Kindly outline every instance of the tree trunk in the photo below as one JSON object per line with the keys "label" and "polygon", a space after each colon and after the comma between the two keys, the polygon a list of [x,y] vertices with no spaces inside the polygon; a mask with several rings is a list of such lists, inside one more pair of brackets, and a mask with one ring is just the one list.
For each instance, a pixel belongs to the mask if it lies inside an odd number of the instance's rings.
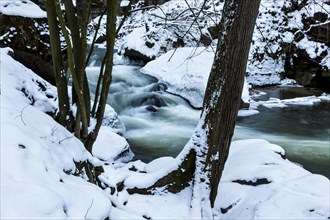
{"label": "tree trunk", "polygon": [[249,50],[260,3],[260,0],[238,0],[230,1],[226,0],[224,6],[223,15],[220,27],[220,36],[213,64],[209,78],[204,100],[203,111],[206,115],[203,128],[207,130],[207,142],[208,148],[204,170],[209,176],[210,186],[211,190],[210,195],[211,206],[213,207],[223,169],[229,153],[229,149],[233,134],[240,103],[246,70]]}
{"label": "tree trunk", "polygon": [[97,121],[94,129],[89,135],[85,143],[86,148],[91,151],[94,143],[101,127],[104,114],[105,108],[107,102],[110,84],[112,79],[113,61],[114,47],[116,35],[116,30],[117,0],[107,0],[107,17],[106,36],[107,50],[105,60],[105,71],[102,76],[102,72],[103,68],[101,68],[100,77],[102,77],[102,87],[99,101],[97,105],[96,116]]}
{"label": "tree trunk", "polygon": [[56,13],[55,8],[55,1],[47,0],[45,5],[47,10],[47,18],[49,26],[51,48],[53,64],[55,79],[57,87],[58,93],[58,105],[59,109],[58,118],[59,123],[71,131],[73,126],[72,119],[72,115],[70,111],[69,99],[68,95],[67,86],[66,74],[63,67],[63,63],[62,56],[59,33],[60,33],[58,26]]}
{"label": "tree trunk", "polygon": [[86,59],[87,47],[84,45],[87,44],[86,40],[82,38],[79,27],[79,21],[77,15],[76,15],[74,6],[72,0],[67,0],[69,1],[64,1],[65,8],[67,11],[66,15],[68,21],[68,25],[71,32],[72,43],[72,47],[74,68],[72,73],[72,77],[76,76],[78,81],[74,80],[73,83],[74,90],[77,96],[78,107],[77,112],[80,116],[80,121],[75,121],[79,126],[80,129],[80,123],[81,121],[81,135],[77,135],[77,129],[76,131],[76,135],[78,138],[87,139],[90,116],[90,98],[85,69],[86,65]]}
{"label": "tree trunk", "polygon": [[233,134],[242,93],[250,45],[260,2],[260,0],[226,0],[223,11],[223,14],[220,26],[220,36],[204,99],[202,115],[194,134],[183,150],[186,155],[180,155],[181,161],[175,169],[164,177],[162,177],[151,186],[144,189],[129,189],[129,193],[146,193],[157,187],[167,186],[167,190],[171,192],[177,192],[183,189],[187,185],[177,180],[183,175],[188,178],[187,182],[193,180],[193,193],[191,207],[192,212],[197,212],[201,218],[212,218],[212,210],[217,194],[219,184],[223,169],[229,153],[229,149]]}

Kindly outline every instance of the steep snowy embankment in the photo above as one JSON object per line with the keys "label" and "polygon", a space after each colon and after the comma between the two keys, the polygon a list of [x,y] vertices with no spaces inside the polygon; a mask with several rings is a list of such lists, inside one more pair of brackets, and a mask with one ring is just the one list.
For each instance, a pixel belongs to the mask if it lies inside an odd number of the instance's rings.
{"label": "steep snowy embankment", "polygon": [[1,182],[1,219],[63,219],[67,218],[76,219],[103,219],[109,216],[111,204],[107,195],[99,188],[83,179],[72,175],[76,172],[75,161],[93,160],[92,156],[87,152],[81,142],[44,112],[53,112],[56,108],[56,88],[37,76],[33,72],[14,60],[7,54],[11,49],[1,49],[1,55],[0,65],[1,69]]}

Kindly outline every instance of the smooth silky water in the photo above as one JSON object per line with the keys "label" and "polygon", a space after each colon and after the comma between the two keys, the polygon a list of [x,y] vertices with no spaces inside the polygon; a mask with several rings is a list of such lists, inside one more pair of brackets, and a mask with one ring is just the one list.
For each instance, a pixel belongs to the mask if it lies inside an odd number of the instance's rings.
{"label": "smooth silky water", "polygon": [[[192,108],[186,100],[166,92],[166,85],[159,83],[157,79],[141,73],[138,66],[114,65],[113,77],[108,102],[117,112],[121,121],[126,128],[125,135],[137,159],[147,162],[162,156],[177,156],[192,134],[200,115],[200,111]],[[330,177],[330,119],[329,112],[330,102],[322,102],[313,106],[291,106],[284,108],[271,108],[259,107],[260,114],[238,118],[233,140],[257,138],[261,138],[281,146],[285,149],[287,158],[302,165],[309,171]],[[294,88],[274,88],[272,89],[264,89],[271,97],[284,98],[291,98],[304,95],[311,92],[304,89],[298,89],[296,93]],[[92,93],[95,89],[100,67],[89,67],[87,71]]]}

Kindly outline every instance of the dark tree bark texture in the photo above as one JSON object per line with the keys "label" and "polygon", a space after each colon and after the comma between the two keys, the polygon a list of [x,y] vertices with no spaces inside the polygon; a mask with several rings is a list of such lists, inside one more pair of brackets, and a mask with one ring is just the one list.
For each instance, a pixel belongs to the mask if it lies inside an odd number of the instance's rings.
{"label": "dark tree bark texture", "polygon": [[62,54],[60,42],[60,37],[59,33],[60,33],[58,25],[54,1],[47,0],[45,4],[47,11],[47,18],[49,26],[50,38],[51,48],[53,63],[54,74],[57,87],[58,95],[58,104],[59,108],[58,119],[59,123],[66,127],[69,130],[71,130],[73,125],[72,120],[72,115],[70,111],[69,98],[67,90],[67,85],[66,74],[63,65]]}
{"label": "dark tree bark texture", "polygon": [[[224,6],[220,29],[219,39],[213,64],[209,78],[203,105],[202,115],[199,124],[190,140],[182,151],[186,153],[178,167],[164,177],[162,177],[151,186],[143,189],[128,189],[129,193],[150,193],[153,188],[166,186],[167,191],[175,193],[183,189],[188,186],[177,180],[183,176],[187,182],[192,181],[193,187],[193,194],[192,198],[200,199],[200,207],[191,207],[201,209],[201,218],[212,218],[208,205],[213,208],[216,197],[221,176],[229,153],[229,149],[233,134],[237,116],[241,101],[241,97],[244,81],[250,45],[260,2],[260,0],[227,0]],[[209,199],[210,203],[205,203],[205,199]]]}
{"label": "dark tree bark texture", "polygon": [[223,169],[229,153],[229,149],[233,134],[240,103],[244,81],[250,45],[260,2],[260,0],[226,0],[224,6],[222,19],[220,29],[220,36],[213,64],[209,78],[203,106],[203,113],[206,113],[205,122],[203,128],[207,130],[207,141],[208,149],[204,169],[209,175],[209,181],[211,190],[210,195],[211,206],[213,207]]}
{"label": "dark tree bark texture", "polygon": [[[87,27],[91,12],[92,0],[81,0],[77,1],[79,8],[79,16],[77,15],[75,7],[72,0],[62,1],[65,9],[65,16],[61,9],[59,0],[46,0],[46,5],[47,15],[50,33],[50,38],[56,83],[58,88],[59,108],[59,120],[60,124],[65,125],[70,131],[74,131],[76,137],[80,139],[84,144],[85,148],[92,153],[92,147],[97,137],[102,124],[109,88],[111,82],[112,74],[114,46],[116,31],[117,0],[107,0],[107,21],[106,26],[107,54],[104,61],[105,67],[102,66],[99,78],[100,84],[100,93],[98,93],[99,99],[95,104],[95,111],[93,107],[93,114],[91,114],[90,95],[86,73],[87,35]],[[64,70],[61,50],[60,33],[65,39],[67,50],[67,61],[73,82],[72,97],[71,104],[67,90],[67,76]],[[102,170],[101,168],[97,169],[90,162],[83,162],[78,167],[80,170],[84,168],[90,182],[97,183],[97,176]],[[89,131],[91,117],[96,118],[96,124],[92,131]],[[70,104],[77,106],[77,110],[74,116],[70,110]]]}

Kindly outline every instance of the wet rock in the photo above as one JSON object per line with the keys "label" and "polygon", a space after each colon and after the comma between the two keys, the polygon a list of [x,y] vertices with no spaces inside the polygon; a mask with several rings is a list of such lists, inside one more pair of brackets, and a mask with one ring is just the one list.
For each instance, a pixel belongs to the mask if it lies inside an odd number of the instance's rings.
{"label": "wet rock", "polygon": [[[294,45],[291,45],[288,49],[285,62],[285,72],[282,77],[285,77],[296,80],[300,84],[306,86],[317,87],[325,89],[329,89],[330,77],[324,73],[327,71],[315,60],[310,58],[306,51],[298,48]],[[294,56],[291,55],[294,54]]]}
{"label": "wet rock", "polygon": [[250,105],[250,103],[247,103],[245,102],[241,99],[240,109],[249,109]]}
{"label": "wet rock", "polygon": [[141,102],[141,105],[150,105],[158,107],[166,106],[166,103],[165,102],[161,97],[154,94],[152,94],[142,98],[140,102]]}
{"label": "wet rock", "polygon": [[148,88],[147,92],[148,91],[151,91],[149,92],[156,91],[166,91],[168,87],[167,86],[165,83],[156,83],[152,85]]}
{"label": "wet rock", "polygon": [[38,75],[53,85],[56,85],[53,69],[53,66],[49,63],[42,59],[38,56],[24,51],[18,50],[14,50],[14,52],[9,54],[14,58],[14,59],[18,61]]}
{"label": "wet rock", "polygon": [[12,48],[14,52],[11,55],[14,59],[20,62],[28,68],[32,70],[37,74],[55,86],[55,80],[53,72],[52,62],[52,58],[49,39],[49,34],[47,22],[47,18],[31,18],[25,17],[0,14],[0,24],[1,22],[0,31],[0,47],[8,47]]}
{"label": "wet rock", "polygon": [[212,41],[211,37],[210,36],[206,34],[202,34],[200,40],[200,41],[204,46],[208,46],[211,45]]}
{"label": "wet rock", "polygon": [[125,50],[124,55],[133,60],[138,61],[142,61],[146,63],[155,59],[156,57],[154,56],[150,57],[142,53],[141,52],[134,49],[125,48]]}
{"label": "wet rock", "polygon": [[146,106],[146,110],[152,112],[157,112],[157,109],[153,106],[148,106],[147,108]]}

